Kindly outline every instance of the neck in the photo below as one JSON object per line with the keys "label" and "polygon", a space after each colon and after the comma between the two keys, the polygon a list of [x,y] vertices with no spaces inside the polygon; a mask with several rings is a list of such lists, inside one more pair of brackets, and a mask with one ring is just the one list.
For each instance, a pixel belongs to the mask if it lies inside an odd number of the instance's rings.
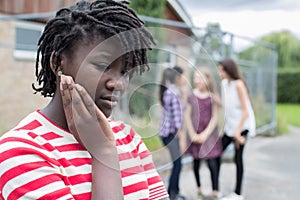
{"label": "neck", "polygon": [[205,98],[209,96],[210,95],[208,91],[204,89],[200,90],[201,89],[194,89],[193,91],[196,96],[200,98]]}
{"label": "neck", "polygon": [[44,108],[40,110],[42,114],[43,113],[46,116],[53,122],[58,126],[66,130],[68,130],[68,128],[64,111],[62,104],[62,100],[60,95],[59,90],[57,90],[54,95],[54,96],[48,105]]}
{"label": "neck", "polygon": [[229,83],[232,81],[233,81],[233,79],[229,77],[227,79]]}

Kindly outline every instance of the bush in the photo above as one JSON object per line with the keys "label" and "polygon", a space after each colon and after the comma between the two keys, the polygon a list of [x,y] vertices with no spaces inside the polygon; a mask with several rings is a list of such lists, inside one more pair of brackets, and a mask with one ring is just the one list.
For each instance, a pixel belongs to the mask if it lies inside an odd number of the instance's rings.
{"label": "bush", "polygon": [[300,103],[300,78],[300,71],[293,71],[295,72],[288,71],[278,72],[277,96],[278,102],[281,103]]}

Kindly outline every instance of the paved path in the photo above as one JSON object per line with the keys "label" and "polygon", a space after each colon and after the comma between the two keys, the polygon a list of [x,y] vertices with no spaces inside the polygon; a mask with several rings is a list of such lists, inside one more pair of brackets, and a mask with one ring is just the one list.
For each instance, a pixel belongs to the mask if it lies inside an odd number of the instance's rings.
{"label": "paved path", "polygon": [[[243,194],[247,200],[300,200],[300,128],[290,127],[290,134],[274,137],[257,137],[249,140],[245,148],[244,156],[245,168],[243,188]],[[220,182],[220,191],[225,195],[233,191],[235,183],[235,165],[231,162],[224,162],[221,167]],[[180,184],[181,188],[181,193],[191,200],[196,199],[196,186],[191,166],[190,164],[185,164],[182,171]],[[211,191],[209,170],[204,162],[200,171],[200,172],[204,193],[209,194]],[[156,165],[158,168],[163,161],[168,162],[169,159],[168,152],[164,149],[153,154]],[[166,170],[161,172],[164,181],[167,186],[169,171]]]}

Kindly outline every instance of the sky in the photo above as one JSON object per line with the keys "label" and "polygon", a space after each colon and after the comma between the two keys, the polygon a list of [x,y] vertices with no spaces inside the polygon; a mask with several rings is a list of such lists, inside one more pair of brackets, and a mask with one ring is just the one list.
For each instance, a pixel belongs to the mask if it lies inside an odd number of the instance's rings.
{"label": "sky", "polygon": [[284,30],[288,30],[293,33],[296,37],[300,39],[300,0],[232,0],[228,1],[222,0],[178,0],[189,14],[193,21],[195,26],[200,27],[206,27],[207,23],[213,23],[217,22],[221,25],[221,30],[238,35],[257,39],[262,36],[274,32],[278,32]]}

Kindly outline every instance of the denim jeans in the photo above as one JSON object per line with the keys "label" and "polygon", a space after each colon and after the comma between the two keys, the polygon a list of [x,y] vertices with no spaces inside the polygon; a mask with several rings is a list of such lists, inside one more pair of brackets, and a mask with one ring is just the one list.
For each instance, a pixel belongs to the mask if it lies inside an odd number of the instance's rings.
{"label": "denim jeans", "polygon": [[180,174],[182,166],[181,161],[181,155],[179,143],[179,138],[173,134],[170,134],[170,135],[166,137],[162,137],[163,144],[168,148],[170,153],[173,164],[172,172],[171,173],[169,180],[168,192],[171,198],[176,195],[179,194],[179,182]]}

